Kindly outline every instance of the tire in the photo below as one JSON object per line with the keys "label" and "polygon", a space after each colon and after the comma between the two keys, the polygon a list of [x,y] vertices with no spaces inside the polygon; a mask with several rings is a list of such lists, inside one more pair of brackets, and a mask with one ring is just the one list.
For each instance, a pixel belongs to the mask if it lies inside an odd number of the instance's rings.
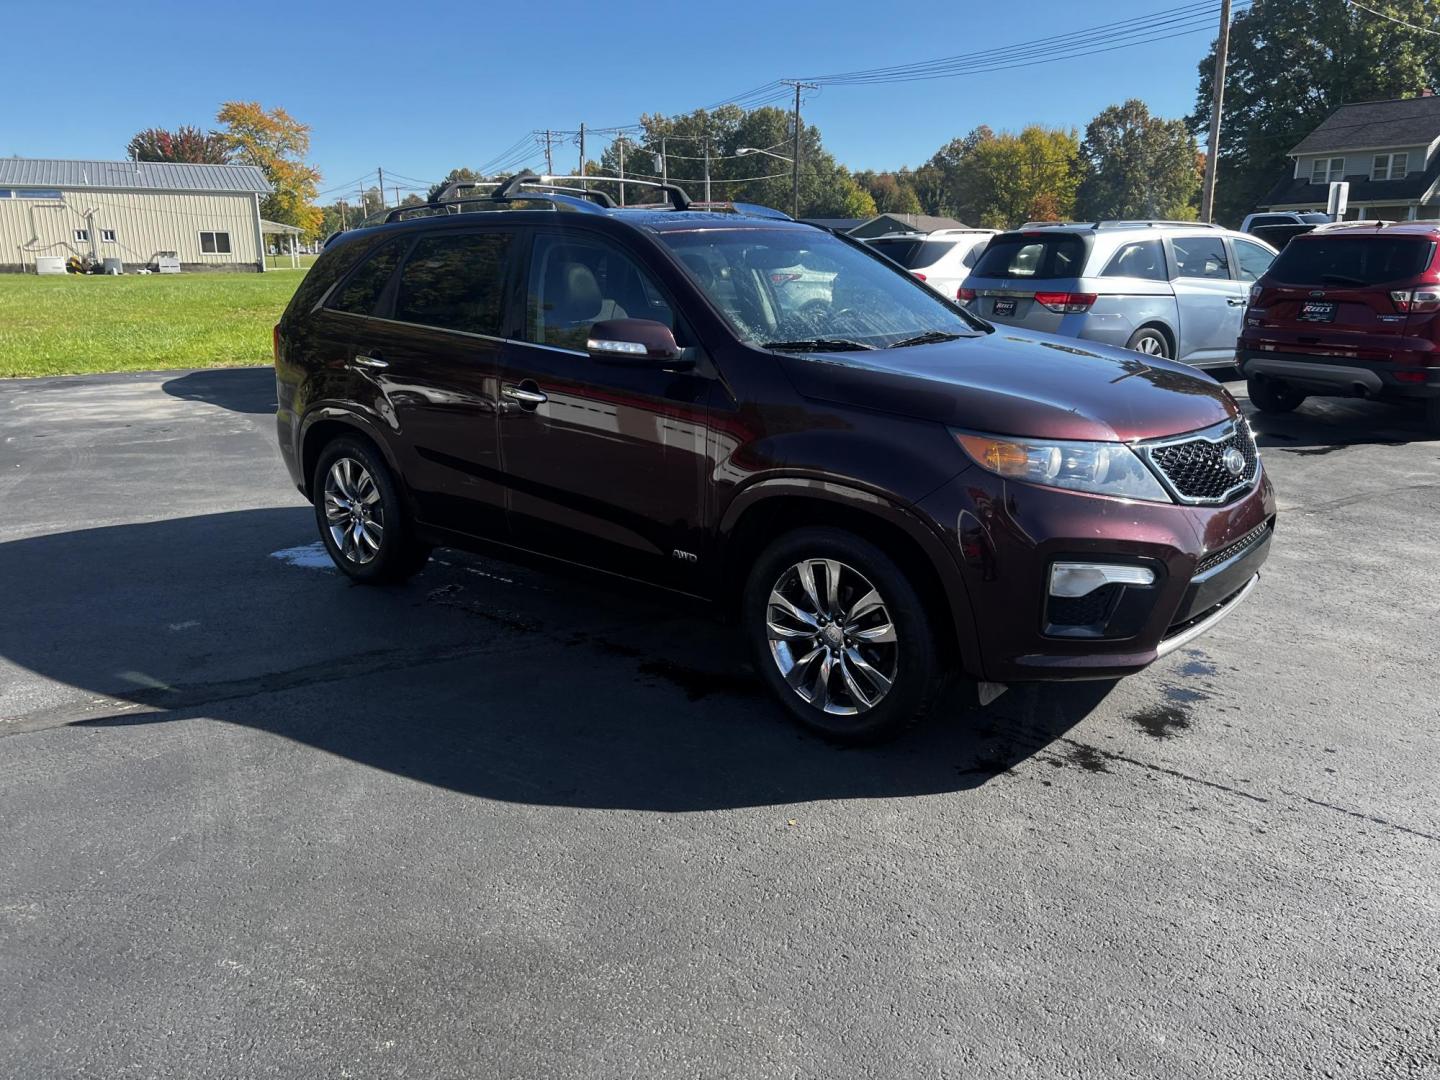
{"label": "tire", "polygon": [[1292,385],[1273,379],[1252,376],[1247,379],[1247,393],[1250,400],[1261,412],[1269,414],[1283,414],[1292,412],[1306,400],[1306,395]]}
{"label": "tire", "polygon": [[1426,434],[1433,438],[1440,439],[1440,397],[1425,398],[1424,406],[1423,423]]}
{"label": "tire", "polygon": [[[317,524],[324,546],[338,569],[357,582],[369,584],[397,583],[418,574],[428,560],[432,549],[415,538],[396,484],[381,454],[367,440],[343,435],[326,445],[317,461],[311,485]],[[360,509],[358,518],[352,506]]]}
{"label": "tire", "polygon": [[[743,595],[741,620],[763,679],[791,715],[804,726],[830,740],[846,744],[872,744],[892,739],[916,723],[930,709],[944,685],[931,621],[914,586],[893,560],[874,544],[839,528],[817,527],[792,531],[772,543],[752,566]],[[830,589],[832,574],[836,577],[833,598]]]}
{"label": "tire", "polygon": [[1146,355],[1164,359],[1173,359],[1169,340],[1162,330],[1152,326],[1139,328],[1127,341],[1126,348]]}

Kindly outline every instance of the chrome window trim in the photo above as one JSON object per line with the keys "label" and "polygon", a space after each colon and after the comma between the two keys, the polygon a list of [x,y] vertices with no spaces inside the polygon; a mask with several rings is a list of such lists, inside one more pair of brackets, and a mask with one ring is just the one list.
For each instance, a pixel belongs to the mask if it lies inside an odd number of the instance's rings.
{"label": "chrome window trim", "polygon": [[562,348],[528,341],[521,339],[514,339],[444,327],[435,326],[331,308],[324,308],[327,314],[374,321],[394,325],[459,336],[503,344],[515,345],[561,353],[567,355],[588,358],[589,354],[585,351]]}
{"label": "chrome window trim", "polygon": [[[1186,505],[1222,506],[1238,495],[1254,488],[1258,485],[1263,469],[1258,445],[1255,446],[1256,461],[1254,475],[1228,489],[1220,495],[1212,498],[1189,497],[1180,493],[1160,466],[1152,457],[1152,451],[1160,448],[1202,440],[1214,444],[1224,442],[1235,435],[1240,424],[1248,423],[1242,418],[1231,418],[1209,427],[1186,433],[1132,444],[1132,448],[1162,484],[1166,491],[1176,502]],[[1252,445],[1255,440],[1251,432]]]}

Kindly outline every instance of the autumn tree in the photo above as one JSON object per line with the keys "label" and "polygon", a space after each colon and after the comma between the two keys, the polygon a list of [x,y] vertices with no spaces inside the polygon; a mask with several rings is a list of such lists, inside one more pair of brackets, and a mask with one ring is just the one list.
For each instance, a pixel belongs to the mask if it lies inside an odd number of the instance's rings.
{"label": "autumn tree", "polygon": [[300,227],[310,236],[318,235],[322,227],[322,212],[315,204],[320,173],[303,160],[310,147],[310,126],[296,120],[280,107],[267,111],[257,102],[231,101],[222,105],[216,119],[223,127],[221,134],[234,162],[259,166],[275,190],[262,200],[262,215],[267,219]]}
{"label": "autumn tree", "polygon": [[986,227],[1007,228],[1028,220],[1051,220],[1072,217],[1078,180],[1079,143],[1075,130],[1029,125],[1017,134],[1003,133],[977,139],[964,153],[957,167],[969,216],[961,220]]}
{"label": "autumn tree", "polygon": [[[1341,0],[1257,0],[1232,20],[1216,196],[1216,219],[1237,224],[1291,168],[1286,153],[1342,103],[1417,95],[1440,82],[1440,34],[1416,31],[1440,26],[1440,0],[1378,0],[1369,6],[1385,10],[1382,18]],[[1188,119],[1193,133],[1206,133],[1210,117],[1215,57],[1213,49],[1200,63],[1195,113]]]}
{"label": "autumn tree", "polygon": [[889,171],[880,172],[868,171],[855,173],[855,179],[872,196],[878,213],[898,213],[919,214],[924,212],[920,199],[910,182],[908,170],[902,170],[898,173]]}
{"label": "autumn tree", "polygon": [[1151,115],[1144,102],[1132,98],[1121,105],[1106,107],[1088,126],[1080,150],[1082,177],[1078,186],[1075,209],[1078,217],[1088,220],[1164,218],[1169,219],[1193,219],[1195,212],[1192,202],[1199,188],[1195,141],[1183,120],[1167,120]]}
{"label": "autumn tree", "polygon": [[467,183],[479,181],[485,179],[482,173],[465,167],[451,169],[440,182],[431,186],[427,194],[427,201],[432,201],[450,184],[456,182]]}
{"label": "autumn tree", "polygon": [[230,159],[229,145],[225,137],[217,132],[205,132],[194,126],[183,125],[172,131],[160,128],[149,128],[136,133],[127,144],[127,156],[136,161],[202,164],[227,164]]}

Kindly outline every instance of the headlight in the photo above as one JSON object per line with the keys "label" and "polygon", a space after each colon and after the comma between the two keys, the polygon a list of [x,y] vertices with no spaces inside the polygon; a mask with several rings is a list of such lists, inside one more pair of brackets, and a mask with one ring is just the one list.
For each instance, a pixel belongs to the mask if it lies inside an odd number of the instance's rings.
{"label": "headlight", "polygon": [[1129,447],[1121,443],[1048,440],[1044,441],[1023,441],[1007,437],[954,432],[955,437],[967,454],[981,467],[1003,477],[1049,486],[1125,498],[1162,502],[1172,501],[1158,480]]}

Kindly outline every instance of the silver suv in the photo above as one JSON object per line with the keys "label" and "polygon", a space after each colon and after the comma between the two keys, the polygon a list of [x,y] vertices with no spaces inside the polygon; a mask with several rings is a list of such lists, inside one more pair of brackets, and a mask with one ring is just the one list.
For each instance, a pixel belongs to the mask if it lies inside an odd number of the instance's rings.
{"label": "silver suv", "polygon": [[958,293],[968,310],[992,322],[1101,342],[1206,368],[1233,365],[1250,285],[1265,272],[1276,253],[1271,246],[1241,233],[1199,223],[1152,221],[1106,221],[1095,223],[1031,223],[993,238]]}

